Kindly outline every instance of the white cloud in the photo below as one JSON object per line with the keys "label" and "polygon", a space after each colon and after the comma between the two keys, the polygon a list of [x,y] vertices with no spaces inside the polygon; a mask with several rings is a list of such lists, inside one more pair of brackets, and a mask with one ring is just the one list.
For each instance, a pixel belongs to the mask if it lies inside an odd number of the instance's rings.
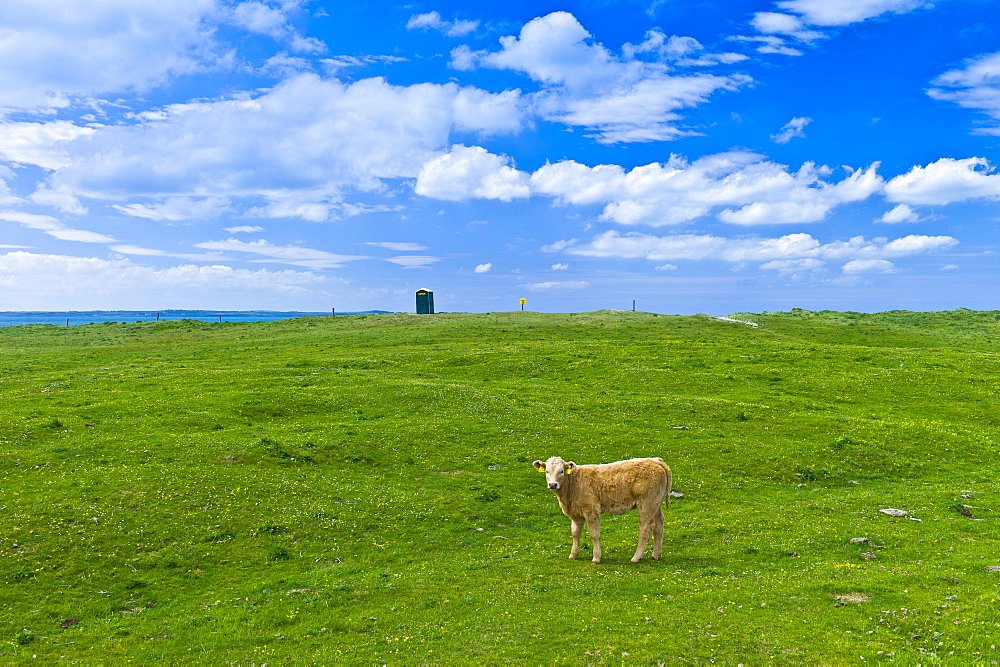
{"label": "white cloud", "polygon": [[456,47],[450,53],[451,57],[448,66],[459,71],[473,71],[478,65],[480,58],[488,52],[482,51],[473,51],[468,46],[463,44]]}
{"label": "white cloud", "polygon": [[908,172],[891,179],[885,186],[886,197],[889,201],[917,205],[945,205],[949,203],[981,198],[992,199],[1000,197],[1000,174],[996,174],[994,166],[985,158],[974,157],[963,159],[943,158],[926,166],[915,166]]}
{"label": "white cloud", "polygon": [[307,73],[290,78],[274,88],[252,97],[171,105],[145,117],[140,125],[104,127],[64,144],[69,163],[50,177],[50,189],[66,195],[118,201],[124,213],[156,218],[168,215],[163,204],[150,205],[147,198],[193,197],[204,202],[217,202],[242,197],[263,197],[265,204],[255,206],[254,215],[323,221],[336,214],[345,189],[380,190],[385,179],[415,178],[426,161],[448,148],[452,131],[492,133],[516,131],[523,116],[516,92],[493,94],[448,83],[393,86],[378,78],[346,84]]}
{"label": "white cloud", "polygon": [[146,204],[114,205],[113,208],[131,217],[138,217],[158,221],[204,220],[216,218],[228,210],[228,202],[227,198],[210,197],[206,198],[178,197],[169,197],[161,202],[154,204]]}
{"label": "white cloud", "polygon": [[875,165],[851,172],[847,178],[835,183],[827,180],[833,170],[808,163],[791,173],[786,166],[764,160],[760,155],[743,151],[704,156],[692,163],[675,155],[665,164],[654,163],[626,171],[617,165],[601,165],[591,168],[572,161],[565,161],[541,167],[530,177],[534,192],[556,197],[558,202],[582,205],[606,204],[601,218],[621,224],[643,224],[659,226],[683,223],[708,214],[719,207],[730,206],[716,214],[720,220],[735,224],[759,224],[819,221],[838,204],[865,199],[879,190],[882,184]]}
{"label": "white cloud", "polygon": [[[598,141],[604,143],[661,141],[693,133],[679,126],[681,117],[676,111],[705,103],[713,93],[722,90],[735,90],[750,83],[752,79],[743,75],[720,76],[707,74],[680,76],[668,74],[666,64],[635,59],[637,54],[659,49],[657,34],[639,46],[629,45],[623,57],[617,57],[601,44],[591,43],[591,34],[568,12],[555,12],[526,23],[518,35],[501,37],[501,51],[488,53],[457,50],[452,52],[452,65],[459,69],[470,69],[477,65],[523,72],[542,85],[542,90],[533,96],[538,113],[544,118],[589,130]],[[693,48],[692,42],[675,42],[673,48],[668,41],[664,46],[665,53],[671,49]]]}
{"label": "white cloud", "polygon": [[928,94],[935,99],[950,101],[964,107],[979,111],[987,115],[990,120],[988,124],[975,130],[976,134],[1000,135],[1000,51],[968,60],[961,69],[951,70],[937,77],[932,83],[934,87],[928,90]]}
{"label": "white cloud", "polygon": [[376,247],[384,248],[398,252],[413,252],[425,250],[428,248],[420,243],[404,242],[366,242],[365,245]]}
{"label": "white cloud", "polygon": [[751,262],[779,263],[771,264],[768,268],[777,270],[795,267],[819,268],[815,262],[804,263],[799,260],[827,260],[881,259],[948,250],[957,244],[957,240],[951,237],[911,235],[894,240],[854,237],[846,241],[836,241],[824,244],[808,234],[798,233],[775,238],[729,238],[700,234],[685,234],[658,236],[633,232],[624,234],[612,230],[597,235],[587,244],[553,244],[542,248],[548,252],[565,252],[573,255],[604,258],[643,259],[658,262],[684,260],[694,261],[711,260],[734,263]]}
{"label": "white cloud", "polygon": [[38,3],[34,0],[3,0],[3,29],[0,36],[0,108],[34,110],[68,106],[72,97],[127,90],[144,91],[172,77],[212,66],[224,57],[214,41],[212,28],[208,25],[219,13],[218,0],[173,0],[167,3],[126,0],[86,0]]}
{"label": "white cloud", "polygon": [[489,272],[492,268],[492,263],[483,263],[485,264],[480,264],[475,267],[474,272],[478,274],[479,273],[485,273]]}
{"label": "white cloud", "polygon": [[835,28],[866,20],[889,13],[906,13],[925,6],[932,6],[932,0],[779,0],[775,6],[787,13],[768,11],[755,13],[750,25],[760,34],[753,36],[738,36],[731,38],[740,41],[761,43],[757,49],[759,53],[799,56],[803,54],[801,50],[788,45],[789,39],[794,43],[809,45],[819,39],[825,38],[829,34],[807,27]]}
{"label": "white cloud", "polygon": [[259,233],[264,231],[264,228],[258,226],[243,225],[237,226],[223,228],[223,230],[232,234],[241,233]]}
{"label": "white cloud", "polygon": [[794,138],[805,138],[804,128],[813,120],[807,117],[795,117],[782,127],[778,134],[770,135],[771,142],[781,144],[787,144]]}
{"label": "white cloud", "polygon": [[326,50],[325,44],[316,39],[303,37],[289,22],[286,10],[297,3],[283,3],[282,8],[274,7],[267,3],[254,0],[237,3],[230,11],[229,19],[235,24],[253,33],[262,34],[269,36],[277,41],[287,43],[293,51],[305,53],[318,53]]}
{"label": "white cloud", "polygon": [[432,29],[437,30],[449,36],[457,37],[472,33],[478,26],[480,21],[466,20],[461,20],[449,21],[443,20],[440,14],[436,10],[428,13],[415,15],[411,16],[406,26],[407,30],[424,29]]}
{"label": "white cloud", "polygon": [[884,253],[888,256],[902,256],[950,249],[959,242],[955,239],[948,236],[909,235],[889,242],[884,245]]}
{"label": "white cloud", "polygon": [[375,55],[363,55],[359,56],[341,55],[337,55],[319,60],[324,67],[328,75],[336,77],[342,69],[357,67],[366,67],[373,64],[393,64],[407,61],[407,59],[399,56]]}
{"label": "white cloud", "polygon": [[920,220],[919,216],[912,208],[905,204],[899,204],[892,209],[888,211],[876,220],[876,222],[888,223],[891,224],[916,222]]}
{"label": "white cloud", "polygon": [[622,47],[622,55],[625,60],[639,59],[647,55],[652,55],[657,59],[682,67],[707,67],[723,64],[731,64],[747,60],[748,56],[736,53],[706,53],[703,45],[692,37],[672,35],[668,38],[662,30],[655,28],[646,32],[644,41],[637,45],[626,42]]}
{"label": "white cloud", "polygon": [[550,281],[544,282],[528,284],[527,288],[534,291],[559,290],[571,290],[582,289],[590,286],[590,283],[583,281]]}
{"label": "white cloud", "polygon": [[782,9],[800,15],[803,21],[811,25],[828,27],[849,25],[888,13],[901,14],[932,5],[932,0],[780,0],[776,5]]}
{"label": "white cloud", "polygon": [[806,29],[800,18],[787,14],[772,12],[757,12],[750,23],[758,32],[766,34],[780,34],[789,36],[801,41],[808,42],[823,38],[823,33]]}
{"label": "white cloud", "polygon": [[164,251],[131,244],[117,244],[109,246],[109,249],[117,253],[125,255],[152,256],[167,256],[168,254]]}
{"label": "white cloud", "polygon": [[442,258],[430,256],[397,256],[399,257],[387,258],[385,261],[402,266],[408,269],[427,268],[431,264],[441,261]]}
{"label": "white cloud", "polygon": [[559,204],[605,205],[601,218],[618,224],[659,226],[679,224],[716,212],[716,217],[723,222],[744,225],[814,222],[824,219],[836,205],[863,200],[881,190],[884,182],[877,173],[878,164],[854,171],[838,182],[828,180],[833,170],[808,163],[795,172],[751,152],[734,152],[705,156],[692,163],[674,154],[668,163],[643,165],[628,171],[617,165],[588,166],[569,160],[544,165],[529,176],[511,167],[509,158],[492,154],[481,147],[458,146],[450,153],[429,161],[420,172],[415,191],[425,196],[458,201],[476,198],[509,200],[533,194],[554,197]]}
{"label": "white cloud", "polygon": [[510,166],[510,158],[493,154],[478,146],[454,145],[449,153],[430,160],[420,170],[414,190],[417,194],[444,200],[463,201],[471,198],[496,199],[507,201],[518,198],[527,198],[530,194],[526,175]]}
{"label": "white cloud", "polygon": [[118,241],[114,237],[90,231],[70,228],[56,218],[50,216],[16,211],[0,211],[0,219],[20,224],[25,227],[37,230],[60,240],[88,243],[113,243]]}
{"label": "white cloud", "polygon": [[825,262],[821,260],[813,258],[806,258],[802,259],[775,260],[759,265],[762,270],[776,271],[778,274],[788,276],[796,276],[801,274],[812,273],[822,270],[825,266]]}
{"label": "white cloud", "polygon": [[[14,122],[0,123],[0,159],[16,163],[34,164],[47,169],[57,169],[68,165],[71,161],[64,149],[64,144],[80,137],[93,134],[96,130],[90,127],[82,127],[65,120],[44,122]],[[5,69],[0,66],[0,73]]]}
{"label": "white cloud", "polygon": [[891,273],[895,271],[896,267],[892,262],[882,259],[873,259],[869,260],[853,260],[843,265],[842,269],[843,273],[849,275],[871,273]]}
{"label": "white cloud", "polygon": [[23,198],[14,195],[6,181],[5,177],[12,179],[16,177],[12,171],[0,163],[0,206],[17,206],[24,203]]}
{"label": "white cloud", "polygon": [[247,253],[265,258],[251,261],[281,263],[315,269],[342,268],[347,262],[368,259],[372,258],[365,256],[336,254],[298,246],[282,246],[274,245],[265,240],[246,242],[235,239],[230,239],[222,241],[211,241],[194,244],[198,248],[215,251]]}
{"label": "white cloud", "polygon": [[756,36],[735,36],[731,37],[732,40],[746,43],[756,43],[761,45],[756,48],[757,52],[765,54],[775,54],[793,56],[802,56],[804,52],[799,49],[788,46],[784,38],[773,35],[760,35]]}
{"label": "white cloud", "polygon": [[[78,216],[86,214],[88,211],[77,198],[72,195],[67,193],[54,191],[41,184],[29,197],[31,201],[39,205],[52,207],[69,214]],[[0,198],[0,203],[2,203],[2,198]]]}
{"label": "white cloud", "polygon": [[568,270],[570,264],[564,263],[556,263],[551,266],[551,270],[556,271],[563,271]]}
{"label": "white cloud", "polygon": [[110,310],[164,308],[217,308],[219,303],[228,303],[237,309],[310,309],[319,298],[325,304],[330,296],[325,290],[336,284],[333,280],[309,272],[260,270],[252,271],[234,269],[226,266],[207,266],[185,265],[156,269],[136,264],[126,259],[113,260],[20,252],[11,252],[0,256],[0,310],[37,310],[39,302],[51,309],[106,309]]}

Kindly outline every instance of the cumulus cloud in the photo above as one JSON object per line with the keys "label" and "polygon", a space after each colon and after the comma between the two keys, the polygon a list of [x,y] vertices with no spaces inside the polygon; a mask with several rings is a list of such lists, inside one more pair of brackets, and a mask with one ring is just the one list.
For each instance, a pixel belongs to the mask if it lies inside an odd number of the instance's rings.
{"label": "cumulus cloud", "polygon": [[639,60],[636,55],[653,52],[676,53],[693,48],[694,42],[670,41],[656,32],[639,46],[629,45],[620,58],[599,43],[593,43],[591,35],[571,13],[555,12],[526,23],[518,34],[502,37],[500,52],[472,52],[468,48],[452,51],[453,67],[467,70],[479,66],[520,71],[542,85],[541,90],[533,95],[536,110],[543,118],[588,130],[601,143],[642,142],[669,140],[693,133],[680,126],[681,116],[677,111],[704,103],[717,91],[733,91],[753,81],[745,75],[722,76],[702,73],[682,76],[670,74],[664,62]]}
{"label": "cumulus cloud", "polygon": [[731,238],[702,234],[683,234],[659,236],[634,232],[623,234],[613,230],[599,234],[586,244],[571,243],[555,244],[543,247],[543,251],[554,252],[562,251],[572,255],[603,258],[644,259],[656,262],[686,260],[713,260],[733,263],[754,262],[766,263],[768,269],[781,271],[788,270],[818,269],[827,261],[879,260],[948,250],[959,242],[950,236],[933,236],[911,235],[890,241],[884,238],[870,239],[859,236],[843,241],[834,241],[825,244],[808,234],[798,233],[775,238]]}
{"label": "cumulus cloud", "polygon": [[772,142],[780,144],[787,144],[794,138],[805,138],[804,127],[813,121],[807,117],[794,117],[780,129],[779,133],[769,136]]}
{"label": "cumulus cloud", "polygon": [[475,267],[474,272],[478,274],[481,273],[485,273],[489,272],[492,268],[492,263],[483,263],[485,264],[480,264]]}
{"label": "cumulus cloud", "polygon": [[458,145],[450,153],[427,162],[418,176],[416,192],[425,196],[457,201],[475,198],[507,200],[535,195],[552,197],[561,205],[603,205],[602,219],[620,224],[660,226],[684,223],[714,212],[719,221],[743,225],[814,222],[824,219],[834,207],[844,203],[863,200],[880,191],[884,182],[877,172],[878,164],[852,171],[839,181],[831,181],[832,169],[807,163],[795,171],[750,152],[733,152],[706,156],[692,162],[674,154],[667,163],[654,163],[627,170],[617,164],[591,167],[569,160],[544,165],[530,175],[513,168],[508,157],[491,154],[483,148]]}
{"label": "cumulus cloud", "polygon": [[653,163],[627,171],[616,165],[585,166],[573,161],[565,161],[541,167],[531,177],[532,188],[539,193],[555,197],[559,202],[577,204],[604,204],[603,219],[621,224],[643,224],[659,226],[683,223],[708,214],[720,207],[727,207],[717,213],[718,220],[735,224],[759,224],[820,221],[838,204],[865,199],[880,189],[883,180],[877,174],[877,164],[852,172],[838,183],[827,180],[833,170],[807,163],[794,173],[782,165],[765,160],[758,153],[732,152],[703,157],[692,163],[675,154],[668,163]]}
{"label": "cumulus cloud", "polygon": [[299,3],[295,2],[284,2],[279,8],[258,0],[251,0],[238,3],[229,11],[229,20],[236,25],[254,33],[266,35],[280,42],[285,42],[294,52],[311,53],[319,53],[326,50],[326,45],[316,39],[303,37],[289,22],[286,11]]}
{"label": "cumulus cloud", "polygon": [[639,44],[625,43],[622,47],[623,60],[643,59],[651,56],[660,61],[667,62],[680,67],[707,67],[723,64],[732,64],[749,59],[746,55],[732,52],[720,53],[708,53],[703,45],[693,37],[673,35],[669,37],[662,30],[655,28],[646,32],[643,41]]}
{"label": "cumulus cloud", "polygon": [[79,126],[69,121],[57,120],[46,122],[0,122],[0,159],[16,163],[33,164],[48,169],[56,169],[70,165],[70,158],[64,147],[66,143],[83,136],[92,135],[96,130],[91,127]]}
{"label": "cumulus cloud", "polygon": [[[65,213],[73,215],[85,215],[89,210],[73,195],[65,192],[57,192],[50,189],[43,184],[40,184],[28,199],[37,204],[55,208]],[[4,201],[0,196],[0,204]]]}
{"label": "cumulus cloud", "polygon": [[774,12],[757,12],[750,23],[758,31],[765,34],[777,34],[789,36],[801,41],[808,42],[823,38],[823,34],[816,31],[808,30],[800,18],[792,15]]}
{"label": "cumulus cloud", "polygon": [[420,170],[414,190],[419,195],[445,200],[462,201],[472,198],[495,199],[505,201],[528,197],[530,193],[526,175],[512,167],[510,158],[493,154],[478,146],[454,145],[449,153],[430,160]]}
{"label": "cumulus cloud", "polygon": [[982,126],[975,129],[975,134],[1000,135],[1000,51],[971,59],[965,62],[962,68],[949,71],[936,78],[927,92],[932,98],[953,102],[963,107],[981,112],[989,118]]}
{"label": "cumulus cloud", "polygon": [[882,259],[872,259],[868,260],[853,260],[843,265],[842,270],[844,274],[849,275],[872,273],[891,273],[895,271],[896,267],[892,262]]}
{"label": "cumulus cloud", "polygon": [[974,157],[965,159],[943,158],[925,166],[915,166],[911,170],[892,179],[885,186],[886,197],[889,201],[915,205],[940,205],[980,198],[991,199],[1000,198],[1000,174],[995,173],[995,167],[985,158]]}
{"label": "cumulus cloud", "polygon": [[143,116],[141,124],[102,127],[62,143],[67,163],[50,177],[49,190],[67,195],[117,201],[123,214],[154,219],[174,219],[183,212],[179,197],[202,203],[187,210],[192,216],[237,197],[262,197],[266,203],[254,207],[253,215],[323,221],[336,214],[345,190],[380,190],[385,179],[416,178],[423,164],[449,147],[452,132],[491,134],[516,132],[523,116],[516,91],[494,94],[449,83],[394,86],[377,77],[348,84],[307,73],[297,75],[256,96],[172,105]]}
{"label": "cumulus cloud", "polygon": [[309,272],[260,270],[250,271],[215,265],[207,266],[185,265],[156,269],[137,264],[127,259],[111,260],[25,252],[12,252],[0,255],[0,283],[6,287],[0,295],[0,308],[7,310],[36,310],[40,302],[52,309],[88,309],[215,308],[220,303],[231,303],[233,308],[255,309],[266,308],[282,309],[310,307],[317,299],[328,300],[328,289],[339,286],[340,281]]}
{"label": "cumulus cloud", "polygon": [[0,37],[0,109],[38,110],[68,106],[73,97],[128,90],[146,90],[174,76],[213,66],[226,56],[216,43],[209,23],[220,11],[218,0],[173,0],[168,3],[125,0],[84,0],[76,2],[48,2],[41,5],[34,0],[4,0],[3,27]]}
{"label": "cumulus cloud", "polygon": [[920,220],[919,216],[912,208],[905,204],[899,204],[875,220],[879,222],[892,224],[916,222]]}
{"label": "cumulus cloud", "polygon": [[445,21],[437,11],[432,12],[411,16],[406,26],[407,30],[424,29],[431,29],[439,31],[446,35],[455,37],[465,35],[475,31],[480,21],[466,20]]}

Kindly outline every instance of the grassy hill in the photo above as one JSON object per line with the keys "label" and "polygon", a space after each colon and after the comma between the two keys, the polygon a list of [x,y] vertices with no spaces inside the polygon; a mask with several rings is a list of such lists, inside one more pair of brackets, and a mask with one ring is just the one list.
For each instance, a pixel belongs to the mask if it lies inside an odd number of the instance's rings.
{"label": "grassy hill", "polygon": [[[0,328],[0,661],[269,663],[675,664],[708,662],[854,663],[872,661],[983,663],[1000,660],[1000,541],[998,526],[1000,313],[962,311],[942,313],[845,313],[800,311],[732,316],[756,324],[629,312],[342,316],[247,324],[177,322]],[[568,560],[570,525],[530,461],[556,455],[584,464],[659,455],[673,468],[678,497],[667,512],[664,558],[629,564],[637,535],[636,514],[603,519],[604,564]],[[886,516],[884,508],[905,509],[907,517]]]}

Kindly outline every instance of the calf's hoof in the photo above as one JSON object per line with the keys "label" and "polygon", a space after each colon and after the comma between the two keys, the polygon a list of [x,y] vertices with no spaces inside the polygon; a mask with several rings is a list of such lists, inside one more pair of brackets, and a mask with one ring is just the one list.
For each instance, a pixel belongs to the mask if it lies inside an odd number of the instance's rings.
{"label": "calf's hoof", "polygon": [[636,563],[640,561],[641,559],[641,557],[633,557],[630,562],[632,563]]}

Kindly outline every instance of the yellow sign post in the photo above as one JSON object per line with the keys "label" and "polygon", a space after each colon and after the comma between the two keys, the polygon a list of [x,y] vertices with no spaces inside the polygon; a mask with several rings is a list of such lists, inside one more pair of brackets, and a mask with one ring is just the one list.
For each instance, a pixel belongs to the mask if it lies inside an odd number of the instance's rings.
{"label": "yellow sign post", "polygon": [[528,301],[524,298],[522,298],[520,299],[521,311],[525,310],[524,309],[524,307],[527,302]]}

